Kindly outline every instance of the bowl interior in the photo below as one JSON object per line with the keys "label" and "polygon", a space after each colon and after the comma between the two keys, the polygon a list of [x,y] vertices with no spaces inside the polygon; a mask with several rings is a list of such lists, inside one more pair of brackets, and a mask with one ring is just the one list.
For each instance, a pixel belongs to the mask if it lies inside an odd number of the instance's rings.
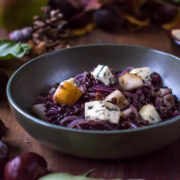
{"label": "bowl interior", "polygon": [[126,45],[96,45],[94,46],[86,46],[76,47],[68,49],[58,51],[41,56],[30,62],[22,66],[11,78],[9,82],[8,90],[8,94],[18,106],[26,112],[31,114],[31,109],[33,104],[38,96],[48,91],[51,86],[55,83],[72,77],[77,74],[87,70],[90,70],[99,64],[104,64],[109,66],[116,70],[120,70],[126,68],[127,66],[142,67],[150,67],[152,71],[158,72],[163,78],[165,85],[170,87],[180,100],[180,69],[179,71],[180,63],[179,58],[165,53],[150,49],[146,48],[132,46]]}

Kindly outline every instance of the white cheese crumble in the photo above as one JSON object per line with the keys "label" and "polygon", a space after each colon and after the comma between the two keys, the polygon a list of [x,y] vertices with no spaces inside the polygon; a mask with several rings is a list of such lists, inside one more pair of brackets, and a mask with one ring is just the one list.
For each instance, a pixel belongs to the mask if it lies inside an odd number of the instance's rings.
{"label": "white cheese crumble", "polygon": [[109,102],[101,101],[91,101],[93,102],[89,102],[85,103],[85,119],[89,120],[102,121],[108,121],[112,123],[118,124],[120,119],[120,111],[118,106],[113,104]]}
{"label": "white cheese crumble", "polygon": [[110,69],[108,66],[100,65],[98,65],[94,70],[92,73],[93,77],[98,80],[102,82],[107,86],[111,85],[109,84],[114,84],[115,82],[115,78]]}
{"label": "white cheese crumble", "polygon": [[147,81],[151,79],[150,74],[151,76],[151,72],[149,67],[144,67],[142,68],[136,68],[130,71],[130,73],[138,75],[140,77],[145,81]]}

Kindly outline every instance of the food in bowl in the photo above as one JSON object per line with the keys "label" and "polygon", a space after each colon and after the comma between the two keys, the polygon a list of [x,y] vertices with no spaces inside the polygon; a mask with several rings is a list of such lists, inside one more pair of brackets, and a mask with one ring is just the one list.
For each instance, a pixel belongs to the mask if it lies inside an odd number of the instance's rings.
{"label": "food in bowl", "polygon": [[47,122],[66,127],[78,129],[95,130],[117,130],[143,127],[162,122],[174,117],[180,115],[178,103],[176,96],[172,94],[172,89],[163,86],[162,79],[158,73],[151,71],[149,67],[145,67],[137,68],[129,67],[121,71],[115,71],[109,67],[104,65],[99,65],[90,72],[86,71],[71,78],[55,84],[47,94],[38,97],[37,100],[33,106],[33,113],[41,119]]}

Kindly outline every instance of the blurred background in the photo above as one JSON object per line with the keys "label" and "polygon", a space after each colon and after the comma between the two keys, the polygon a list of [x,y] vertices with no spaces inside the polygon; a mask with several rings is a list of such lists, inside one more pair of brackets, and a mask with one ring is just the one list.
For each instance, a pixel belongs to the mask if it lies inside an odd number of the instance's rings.
{"label": "blurred background", "polygon": [[[20,47],[21,51],[16,51],[15,55],[0,57],[2,59],[17,59],[27,61],[44,53],[53,51],[58,49],[65,48],[80,44],[108,43],[123,44],[133,44],[153,48],[172,53],[179,56],[180,32],[180,0],[25,0],[0,0],[0,33],[1,45],[8,47],[12,47],[16,46],[16,50]],[[24,43],[24,45],[17,45],[17,43]],[[5,49],[2,50],[6,53]]]}

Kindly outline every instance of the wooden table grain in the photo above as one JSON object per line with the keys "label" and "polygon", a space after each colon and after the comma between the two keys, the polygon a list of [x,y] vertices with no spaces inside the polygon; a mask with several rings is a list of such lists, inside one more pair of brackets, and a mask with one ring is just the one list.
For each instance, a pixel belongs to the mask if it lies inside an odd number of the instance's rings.
{"label": "wooden table grain", "polygon": [[[102,161],[100,160],[94,160],[77,158],[65,155],[61,153],[52,150],[42,145],[23,130],[21,126],[17,122],[7,105],[1,105],[0,110],[0,117],[4,122],[9,129],[8,135],[5,139],[5,142],[9,145],[11,153],[11,157],[21,152],[26,152],[31,151],[36,152],[42,155],[47,159],[49,168],[54,171],[65,172],[76,174],[88,171],[90,169],[95,168],[95,172],[91,175],[94,177],[105,178],[109,179],[116,178],[128,179],[129,178],[140,178],[150,180],[180,180],[180,140],[173,144],[157,152],[149,154],[144,156],[128,159]],[[150,28],[136,32],[124,32],[124,31],[114,34],[107,33],[97,30],[90,34],[85,36],[78,39],[76,43],[79,44],[105,43],[126,44],[130,44],[144,46],[157,49],[166,52],[171,53],[175,55],[180,56],[180,45],[179,47],[172,42],[167,32],[161,30],[157,28]],[[2,38],[7,36],[6,31],[0,30],[0,37]]]}

